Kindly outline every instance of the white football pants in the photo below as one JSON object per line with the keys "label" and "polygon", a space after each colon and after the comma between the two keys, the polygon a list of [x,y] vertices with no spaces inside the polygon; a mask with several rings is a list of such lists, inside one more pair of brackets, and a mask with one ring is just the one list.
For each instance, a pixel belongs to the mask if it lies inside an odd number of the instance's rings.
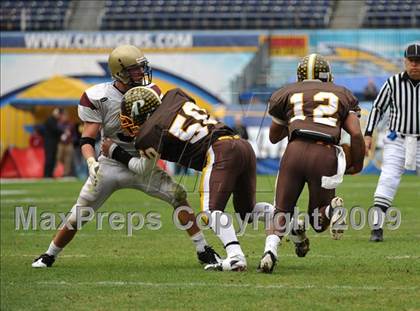
{"label": "white football pants", "polygon": [[98,173],[100,176],[96,188],[92,183],[90,178],[88,178],[81,190],[76,203],[71,211],[74,218],[78,208],[89,207],[95,210],[99,209],[102,205],[112,193],[119,189],[127,188],[131,188],[139,190],[149,195],[160,199],[176,207],[183,203],[186,198],[186,192],[182,185],[177,184],[167,173],[158,167],[153,165],[146,169],[144,175],[139,175],[132,172],[123,164],[101,155],[98,160],[100,167]]}
{"label": "white football pants", "polygon": [[[380,176],[374,197],[382,197],[388,199],[391,203],[394,198],[401,179],[401,175],[405,172],[405,139],[398,136],[395,140],[391,140],[387,137],[385,137],[383,155],[383,161]],[[416,164],[416,168],[418,175],[420,172],[420,141],[417,142]]]}

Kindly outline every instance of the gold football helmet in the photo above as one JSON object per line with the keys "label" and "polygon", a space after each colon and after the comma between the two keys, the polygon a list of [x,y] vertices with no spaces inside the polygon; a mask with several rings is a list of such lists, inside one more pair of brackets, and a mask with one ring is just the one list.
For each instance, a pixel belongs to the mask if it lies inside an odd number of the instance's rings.
{"label": "gold football helmet", "polygon": [[110,54],[108,60],[108,65],[113,78],[125,84],[132,86],[144,86],[150,84],[152,80],[152,70],[144,54],[137,47],[130,45],[123,45],[114,49]]}
{"label": "gold football helmet", "polygon": [[158,107],[161,103],[160,96],[152,89],[148,87],[142,87],[141,86],[132,88],[125,93],[122,100],[121,105],[120,122],[123,129],[127,131],[130,136],[135,136],[138,134],[140,126],[145,122]]}
{"label": "gold football helmet", "polygon": [[333,77],[331,72],[331,68],[329,62],[322,56],[318,54],[310,54],[301,59],[298,65],[297,72],[297,81],[312,80],[320,80],[324,82],[333,82]]}

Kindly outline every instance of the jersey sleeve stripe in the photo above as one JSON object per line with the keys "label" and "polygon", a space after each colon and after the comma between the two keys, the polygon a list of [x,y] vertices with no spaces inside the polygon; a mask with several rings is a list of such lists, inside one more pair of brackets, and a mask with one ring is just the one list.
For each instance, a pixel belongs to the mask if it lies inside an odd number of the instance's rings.
{"label": "jersey sleeve stripe", "polygon": [[163,98],[162,97],[162,93],[160,88],[155,84],[151,84],[150,87],[152,89],[159,95],[159,97]]}
{"label": "jersey sleeve stripe", "polygon": [[287,126],[287,122],[285,121],[272,116],[272,121],[277,124],[280,125]]}
{"label": "jersey sleeve stripe", "polygon": [[83,94],[80,100],[79,105],[86,107],[87,107],[93,110],[97,110],[97,107],[91,102],[86,94],[87,93],[83,93]]}

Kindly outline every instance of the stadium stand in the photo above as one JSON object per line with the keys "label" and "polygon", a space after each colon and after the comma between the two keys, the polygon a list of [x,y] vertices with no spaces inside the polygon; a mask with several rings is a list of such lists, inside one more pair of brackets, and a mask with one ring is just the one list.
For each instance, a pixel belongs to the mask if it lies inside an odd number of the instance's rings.
{"label": "stadium stand", "polygon": [[[95,25],[90,25],[82,30],[185,30],[189,29],[196,30],[240,29],[329,28],[339,1],[331,0],[105,0],[103,1],[92,1],[93,13],[97,16],[92,21]],[[14,1],[6,0],[1,2],[1,31],[77,30],[80,25],[75,7],[80,6],[85,10],[81,4],[90,1],[70,0],[62,0]],[[420,26],[420,2],[416,0],[367,0],[361,2],[363,14],[359,17],[362,21],[362,27],[375,28],[411,28]]]}
{"label": "stadium stand", "polygon": [[417,0],[366,0],[365,4],[366,6],[366,12],[364,16],[363,25],[364,27],[379,28],[412,27],[420,27],[420,2]]}
{"label": "stadium stand", "polygon": [[100,19],[102,30],[140,29],[144,30],[183,29],[267,29],[290,28],[325,28],[329,26],[332,10],[333,0],[165,0],[119,0],[115,1],[107,0]]}
{"label": "stadium stand", "polygon": [[52,0],[24,1],[6,1],[1,1],[1,13],[0,17],[1,21],[1,30],[6,31],[44,30],[62,30],[66,29],[66,26],[71,13],[71,0],[64,0],[56,1]]}

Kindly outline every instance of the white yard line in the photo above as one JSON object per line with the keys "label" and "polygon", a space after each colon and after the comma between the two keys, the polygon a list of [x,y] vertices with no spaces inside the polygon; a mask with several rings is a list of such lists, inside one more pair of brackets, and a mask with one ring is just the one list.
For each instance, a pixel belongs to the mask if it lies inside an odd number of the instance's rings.
{"label": "white yard line", "polygon": [[[86,258],[89,256],[87,255],[82,254],[66,255],[61,255],[60,253],[59,258]],[[1,257],[29,257],[34,258],[40,255],[38,254],[21,254],[17,255],[6,255]]]}
{"label": "white yard line", "polygon": [[420,258],[420,256],[406,255],[400,255],[398,256],[388,256],[384,257],[387,259],[394,260],[413,259],[415,259],[419,260]]}
{"label": "white yard line", "polygon": [[[365,182],[367,183],[359,182],[353,182],[355,183],[349,182],[343,182],[343,184],[341,184],[337,190],[339,193],[340,189],[347,188],[363,188],[370,187],[375,188],[377,185],[377,183]],[[413,188],[417,189],[420,187],[420,183],[416,182],[406,182],[400,184],[399,189],[404,188]]]}
{"label": "white yard line", "polygon": [[0,190],[0,196],[4,196],[17,195],[23,195],[28,193],[28,191],[26,190],[12,189],[10,190]]}
{"label": "white yard line", "polygon": [[1,203],[4,204],[23,204],[27,203],[31,204],[44,203],[68,202],[72,200],[76,200],[74,196],[70,197],[66,197],[52,198],[40,198],[42,197],[34,198],[33,197],[23,198],[5,199],[1,199]]}
{"label": "white yard line", "polygon": [[38,179],[24,178],[13,178],[9,179],[5,178],[1,178],[0,181],[1,184],[30,184],[49,183],[55,183],[60,182],[58,183],[71,182],[75,182],[80,180],[74,177],[65,177],[63,178],[42,178]]}
{"label": "white yard line", "polygon": [[[191,282],[160,283],[136,281],[108,281],[86,282],[49,281],[44,281],[42,282],[37,282],[38,285],[57,286],[109,286],[114,287],[118,286],[127,287],[133,286],[144,287],[158,287],[162,288],[167,287],[185,288],[194,287],[208,287],[231,288],[240,288],[261,289],[265,290],[270,289],[295,289],[299,290],[304,289],[316,289],[331,290],[335,289],[346,290],[353,290],[372,291],[383,290],[404,291],[408,290],[412,291],[416,291],[420,289],[419,287],[415,286],[388,287],[382,286],[364,286],[342,285],[328,285],[310,284],[304,285],[282,284],[263,285],[259,284],[248,284],[244,283],[236,284]],[[12,285],[18,283],[8,283]]]}

